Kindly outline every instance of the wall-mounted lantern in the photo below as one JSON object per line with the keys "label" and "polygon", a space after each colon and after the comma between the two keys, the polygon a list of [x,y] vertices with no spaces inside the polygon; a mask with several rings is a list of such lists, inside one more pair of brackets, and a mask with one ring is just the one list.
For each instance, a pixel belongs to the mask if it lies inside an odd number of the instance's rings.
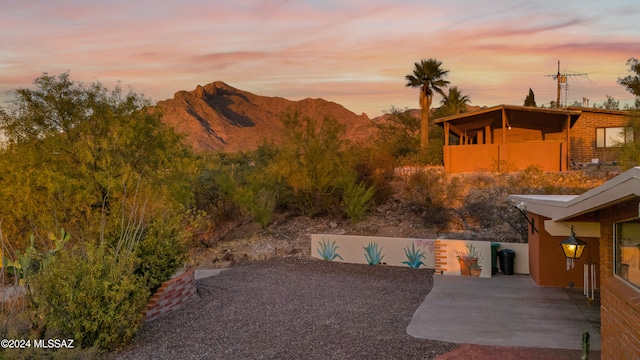
{"label": "wall-mounted lantern", "polygon": [[574,260],[579,259],[582,255],[586,246],[585,242],[575,237],[575,234],[572,225],[571,230],[571,235],[567,238],[561,242],[561,244],[564,254],[567,259],[567,270],[574,268]]}

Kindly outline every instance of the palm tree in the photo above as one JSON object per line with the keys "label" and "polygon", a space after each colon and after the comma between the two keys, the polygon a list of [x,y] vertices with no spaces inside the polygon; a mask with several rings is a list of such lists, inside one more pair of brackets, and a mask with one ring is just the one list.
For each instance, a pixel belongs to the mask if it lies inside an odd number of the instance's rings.
{"label": "palm tree", "polygon": [[452,86],[449,90],[448,94],[443,97],[441,104],[445,111],[446,115],[456,115],[467,111],[467,104],[471,102],[471,98],[467,95],[463,95],[457,86]]}
{"label": "palm tree", "polygon": [[450,82],[443,79],[449,71],[441,69],[442,62],[435,59],[430,59],[426,60],[421,60],[420,63],[415,62],[415,68],[412,75],[406,75],[407,87],[420,87],[420,93],[419,102],[421,109],[421,119],[420,144],[422,148],[427,148],[428,142],[429,112],[433,99],[434,91],[440,94],[444,97],[443,87],[447,87]]}

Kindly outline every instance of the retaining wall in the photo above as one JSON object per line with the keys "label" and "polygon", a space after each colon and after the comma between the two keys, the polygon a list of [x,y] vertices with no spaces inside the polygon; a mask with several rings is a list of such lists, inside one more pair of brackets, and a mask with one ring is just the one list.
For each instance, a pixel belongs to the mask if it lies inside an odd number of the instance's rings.
{"label": "retaining wall", "polygon": [[152,297],[147,305],[147,309],[145,315],[145,321],[151,321],[178,308],[184,303],[193,298],[196,294],[195,272],[192,267],[183,272],[178,273],[168,280],[162,283],[160,287]]}

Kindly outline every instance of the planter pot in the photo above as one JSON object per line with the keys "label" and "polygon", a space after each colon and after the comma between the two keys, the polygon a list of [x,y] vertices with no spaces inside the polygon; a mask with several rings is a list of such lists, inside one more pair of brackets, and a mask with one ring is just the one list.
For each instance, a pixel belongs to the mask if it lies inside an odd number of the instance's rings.
{"label": "planter pot", "polygon": [[470,276],[477,277],[479,277],[482,271],[482,269],[480,268],[472,268],[468,271],[470,271]]}
{"label": "planter pot", "polygon": [[[478,275],[472,275],[472,269],[470,269],[476,266],[479,259],[475,258],[470,258],[465,260],[461,259],[457,259],[459,260],[461,275],[464,276],[479,276],[479,272]],[[480,269],[476,269],[480,271],[482,270]]]}

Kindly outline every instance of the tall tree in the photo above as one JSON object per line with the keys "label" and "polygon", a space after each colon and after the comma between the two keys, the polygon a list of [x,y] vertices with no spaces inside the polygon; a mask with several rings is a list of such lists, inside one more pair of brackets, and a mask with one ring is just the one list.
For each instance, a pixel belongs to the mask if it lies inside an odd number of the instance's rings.
{"label": "tall tree", "polygon": [[472,101],[468,95],[463,95],[457,86],[454,86],[448,89],[448,94],[443,97],[441,104],[445,111],[447,115],[456,115],[467,111],[467,105]]}
{"label": "tall tree", "polygon": [[640,98],[640,62],[637,58],[631,57],[633,58],[628,59],[626,65],[630,66],[629,67],[629,72],[635,73],[635,75],[629,75],[624,78],[618,78],[618,83],[626,87],[628,91]]}
{"label": "tall tree", "polygon": [[438,93],[444,97],[445,95],[442,89],[448,86],[449,82],[443,78],[450,72],[441,68],[442,62],[435,59],[429,59],[414,63],[415,67],[412,74],[406,75],[407,87],[420,88],[419,102],[421,109],[421,121],[420,144],[423,149],[427,149],[429,138],[428,134],[429,128],[429,115],[434,93]]}
{"label": "tall tree", "polygon": [[[173,130],[161,122],[161,114],[150,110],[150,101],[139,95],[131,92],[124,94],[119,86],[110,91],[99,83],[86,85],[72,81],[67,72],[56,77],[45,74],[35,80],[33,89],[18,89],[13,92],[14,97],[7,108],[0,110],[0,130],[6,134],[6,147],[0,151],[0,215],[5,235],[15,235],[14,239],[26,239],[29,232],[46,231],[63,226],[78,236],[82,233],[93,236],[98,232],[107,213],[115,215],[120,209],[119,205],[134,192],[153,194],[153,199],[158,201],[166,195],[177,202],[189,201],[188,171],[192,170],[189,164],[192,154]],[[114,219],[114,228],[118,228],[118,221]]]}
{"label": "tall tree", "polygon": [[616,101],[612,96],[608,95],[606,95],[607,100],[604,102],[600,108],[604,109],[615,110],[619,110],[619,101]]}
{"label": "tall tree", "polygon": [[535,96],[534,93],[531,88],[529,88],[529,92],[527,96],[524,101],[524,106],[535,107],[537,107],[535,100]]}

